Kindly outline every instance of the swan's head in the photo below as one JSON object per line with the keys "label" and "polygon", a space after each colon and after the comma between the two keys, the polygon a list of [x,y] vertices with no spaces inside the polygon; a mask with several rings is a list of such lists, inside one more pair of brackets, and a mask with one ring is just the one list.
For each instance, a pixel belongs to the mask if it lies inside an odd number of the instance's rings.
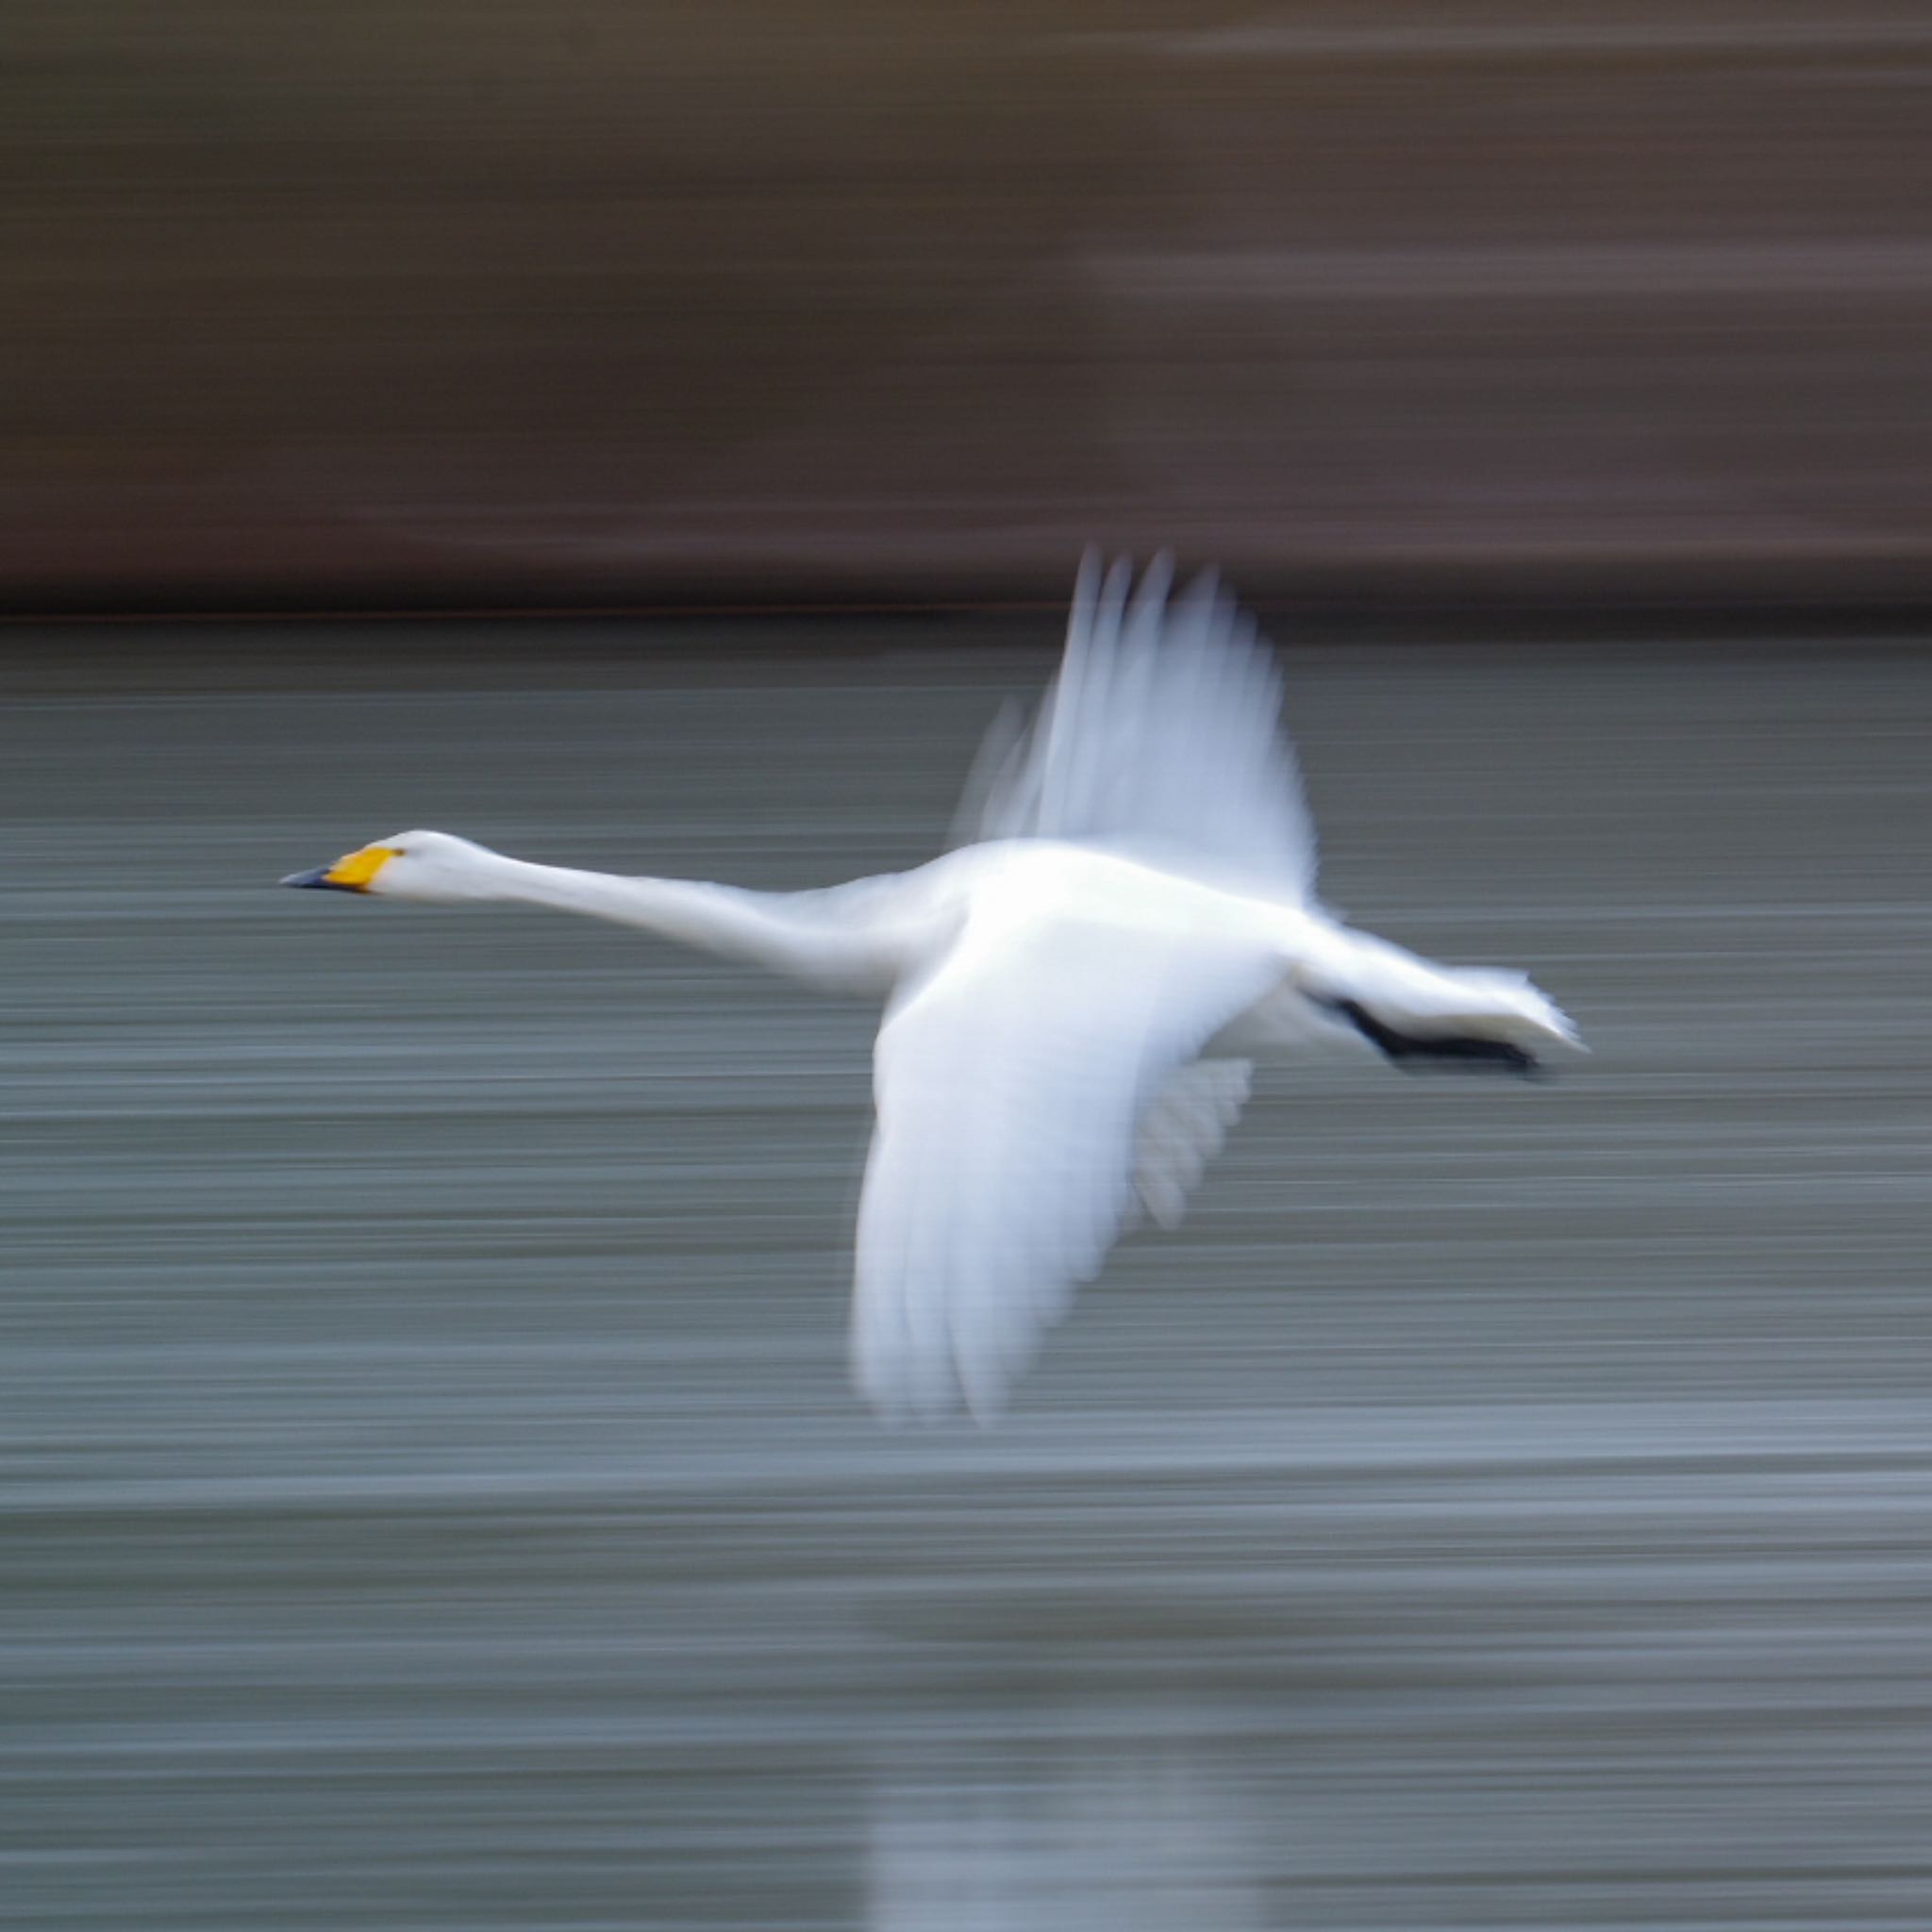
{"label": "swan's head", "polygon": [[352,851],[325,866],[286,876],[280,883],[291,887],[346,891],[434,904],[454,904],[498,896],[491,878],[492,868],[502,862],[487,848],[450,834],[419,829],[396,834]]}

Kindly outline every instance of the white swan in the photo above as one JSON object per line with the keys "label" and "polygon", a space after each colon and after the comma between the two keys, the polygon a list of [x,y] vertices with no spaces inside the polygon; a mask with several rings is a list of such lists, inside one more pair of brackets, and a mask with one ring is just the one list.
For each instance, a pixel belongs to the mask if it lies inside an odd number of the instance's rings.
{"label": "white swan", "polygon": [[1092,1277],[1138,1199],[1167,1225],[1247,1094],[1248,1058],[1328,1039],[1378,1049],[1391,1059],[1531,1071],[1544,1043],[1580,1044],[1569,1021],[1520,974],[1441,967],[1332,920],[1313,899],[1314,846],[1294,762],[1278,731],[1279,677],[1253,625],[1204,577],[1171,606],[1165,558],[1133,590],[1124,561],[1105,576],[1090,555],[1076,583],[1060,675],[1028,731],[996,733],[977,765],[966,809],[970,843],[913,871],[794,894],[571,870],[518,860],[444,833],[416,830],[382,840],[284,883],[442,904],[508,899],[591,914],[774,967],[823,987],[885,996],[874,1067],[877,1120],[859,1208],[850,1355],[858,1386],[886,1414],[993,1413],[1081,1280]]}

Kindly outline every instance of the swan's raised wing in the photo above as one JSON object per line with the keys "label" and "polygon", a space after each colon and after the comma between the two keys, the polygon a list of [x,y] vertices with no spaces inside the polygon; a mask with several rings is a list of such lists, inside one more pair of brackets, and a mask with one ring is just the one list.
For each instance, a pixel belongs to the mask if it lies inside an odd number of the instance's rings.
{"label": "swan's raised wing", "polygon": [[[886,1414],[940,1414],[962,1402],[981,1418],[994,1412],[1080,1282],[1095,1274],[1129,1210],[1137,1169],[1150,1171],[1136,1136],[1145,1109],[1216,1033],[1279,979],[1280,962],[1257,948],[1220,948],[1065,919],[969,933],[941,969],[886,1019],[875,1051],[877,1121],[859,1212],[852,1342],[853,1374],[866,1396]],[[1195,1132],[1183,1160],[1201,1155],[1206,1138]],[[1171,1153],[1154,1166],[1174,1179]]]}
{"label": "swan's raised wing", "polygon": [[962,841],[1034,837],[1103,842],[1230,886],[1302,901],[1314,890],[1315,846],[1297,765],[1279,725],[1281,685],[1276,664],[1255,626],[1205,574],[1171,604],[1172,563],[1158,558],[1134,589],[1125,559],[1102,575],[1096,553],[1089,552],[1078,574],[1060,673],[1029,730],[1002,724],[980,755],[958,824]]}

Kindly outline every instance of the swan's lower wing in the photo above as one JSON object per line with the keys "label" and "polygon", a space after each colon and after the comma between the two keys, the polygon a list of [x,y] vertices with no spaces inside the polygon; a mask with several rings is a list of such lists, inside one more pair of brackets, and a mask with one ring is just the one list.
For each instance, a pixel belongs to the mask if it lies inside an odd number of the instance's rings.
{"label": "swan's lower wing", "polygon": [[1137,1133],[1133,1185],[1142,1206],[1160,1227],[1172,1229],[1181,1224],[1187,1196],[1224,1141],[1226,1132],[1236,1123],[1250,1091],[1252,1063],[1245,1059],[1217,1058],[1200,1060],[1178,1069],[1143,1108]]}
{"label": "swan's lower wing", "polygon": [[854,1375],[864,1394],[886,1414],[936,1415],[963,1403],[982,1418],[995,1411],[1081,1281],[1096,1274],[1131,1207],[1138,1126],[1149,1101],[1278,975],[1279,964],[1257,952],[1218,952],[1097,924],[1056,922],[972,937],[886,1021],[876,1047],[877,1119],[859,1212],[852,1344]]}

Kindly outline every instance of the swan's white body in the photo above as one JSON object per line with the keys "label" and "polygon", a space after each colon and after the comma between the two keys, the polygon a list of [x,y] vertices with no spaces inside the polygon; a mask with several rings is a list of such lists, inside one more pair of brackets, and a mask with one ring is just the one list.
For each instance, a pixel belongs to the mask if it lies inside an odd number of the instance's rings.
{"label": "swan's white body", "polygon": [[1534,1047],[1577,1041],[1567,1019],[1520,974],[1440,967],[1328,918],[1312,898],[1314,850],[1293,762],[1277,730],[1277,675],[1251,627],[1205,580],[1170,608],[1166,564],[1150,569],[1130,605],[1124,564],[1101,584],[1090,560],[1076,589],[1063,669],[1032,732],[991,742],[974,789],[970,843],[915,870],[806,893],[768,894],[707,883],[604,874],[526,863],[439,832],[403,833],[291,881],[441,903],[508,899],[591,914],[772,967],[828,990],[877,994],[888,1003],[875,1051],[876,1127],[859,1210],[852,1339],[854,1376],[871,1402],[889,1414],[993,1413],[1081,1280],[1091,1278],[1138,1200],[1168,1225],[1245,1097],[1249,1058],[1325,1041],[1530,1067]]}

